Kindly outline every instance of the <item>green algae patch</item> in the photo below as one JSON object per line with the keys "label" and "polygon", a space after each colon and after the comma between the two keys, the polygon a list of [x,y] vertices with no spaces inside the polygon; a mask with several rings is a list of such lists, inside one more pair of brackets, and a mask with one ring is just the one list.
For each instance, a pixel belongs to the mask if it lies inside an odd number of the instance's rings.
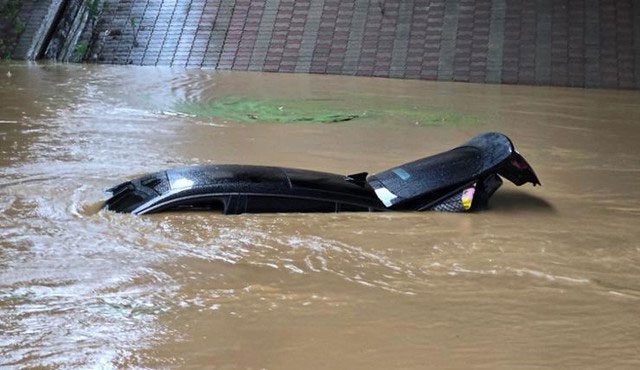
{"label": "green algae patch", "polygon": [[409,107],[405,108],[396,107],[388,109],[383,106],[370,105],[361,111],[355,111],[348,108],[344,108],[345,102],[333,100],[306,100],[302,99],[282,100],[258,99],[231,97],[224,97],[209,101],[184,101],[175,105],[174,109],[178,113],[195,117],[216,118],[225,121],[247,123],[333,123],[350,121],[365,118],[369,120],[413,124],[418,126],[435,127],[454,127],[478,124],[481,120],[476,116],[455,111],[430,108]]}
{"label": "green algae patch", "polygon": [[359,118],[361,114],[346,112],[335,111],[322,106],[316,102],[302,101],[292,101],[285,103],[273,101],[229,98],[222,98],[208,102],[183,102],[176,105],[176,110],[181,113],[201,117],[213,117],[231,121],[242,122],[308,123],[330,123],[350,121]]}

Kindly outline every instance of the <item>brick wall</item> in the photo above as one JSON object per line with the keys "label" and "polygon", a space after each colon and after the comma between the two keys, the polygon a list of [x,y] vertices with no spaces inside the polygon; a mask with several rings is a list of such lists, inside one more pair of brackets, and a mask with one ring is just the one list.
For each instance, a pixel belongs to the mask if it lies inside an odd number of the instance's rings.
{"label": "brick wall", "polygon": [[101,63],[148,65],[167,65],[255,71],[321,73],[420,79],[616,88],[640,88],[640,0],[327,0],[105,0],[93,34],[93,41],[86,56],[89,60]]}

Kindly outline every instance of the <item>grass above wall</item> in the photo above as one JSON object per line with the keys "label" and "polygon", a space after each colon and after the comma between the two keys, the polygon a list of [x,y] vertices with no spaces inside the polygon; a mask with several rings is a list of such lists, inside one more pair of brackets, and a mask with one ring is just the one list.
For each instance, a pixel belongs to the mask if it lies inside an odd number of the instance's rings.
{"label": "grass above wall", "polygon": [[423,108],[392,108],[382,107],[360,111],[338,108],[332,108],[330,102],[325,100],[314,100],[294,99],[285,101],[281,100],[257,99],[230,97],[225,97],[203,102],[197,101],[184,101],[176,104],[174,108],[177,112],[197,117],[217,118],[226,121],[249,123],[253,122],[258,123],[332,123],[343,122],[361,119],[367,117],[375,117],[389,120],[408,121],[420,126],[452,126],[476,124],[480,121],[478,117],[460,112]]}

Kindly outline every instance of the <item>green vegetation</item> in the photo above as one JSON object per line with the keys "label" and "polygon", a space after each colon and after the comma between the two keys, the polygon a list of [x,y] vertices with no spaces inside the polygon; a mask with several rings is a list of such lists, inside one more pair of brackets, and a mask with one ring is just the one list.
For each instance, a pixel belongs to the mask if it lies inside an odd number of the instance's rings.
{"label": "green vegetation", "polygon": [[421,126],[455,126],[479,124],[479,117],[458,112],[435,109],[402,108],[385,109],[384,107],[357,112],[331,107],[329,101],[307,100],[293,100],[247,99],[231,97],[225,97],[206,102],[180,102],[174,107],[177,112],[198,117],[211,117],[234,122],[309,123],[332,123],[349,121],[365,117],[373,117],[400,122],[408,122]]}
{"label": "green vegetation", "polygon": [[132,31],[133,37],[133,43],[134,47],[138,47],[139,45],[137,39],[137,35],[136,28],[138,27],[139,23],[139,22],[136,17],[132,17],[131,19],[130,17],[130,23]]}
{"label": "green vegetation", "polygon": [[82,41],[75,46],[74,52],[80,59],[80,60],[84,59],[84,55],[85,56],[88,49],[88,45],[87,41]]}
{"label": "green vegetation", "polygon": [[19,36],[25,29],[24,21],[19,17],[19,13],[22,6],[22,0],[0,0],[0,55],[2,55],[4,59],[10,59],[10,52],[13,48]]}
{"label": "green vegetation", "polygon": [[23,33],[21,32],[24,32],[26,26],[22,20],[18,17],[15,17],[12,24],[13,24],[13,29],[16,35],[19,35]]}
{"label": "green vegetation", "polygon": [[176,107],[177,111],[183,113],[201,117],[214,117],[237,122],[265,122],[288,123],[301,123],[305,122],[326,123],[349,121],[358,118],[359,114],[348,112],[337,112],[302,101],[292,101],[285,104],[268,100],[255,100],[235,98],[223,98],[205,103],[195,102],[181,102]]}
{"label": "green vegetation", "polygon": [[85,0],[84,4],[88,10],[89,17],[91,20],[95,20],[97,18],[99,10],[100,0]]}
{"label": "green vegetation", "polygon": [[15,26],[13,23],[16,18],[18,18],[18,14],[22,6],[22,0],[6,0],[1,3],[2,5],[0,8],[0,16],[6,19],[11,22]]}

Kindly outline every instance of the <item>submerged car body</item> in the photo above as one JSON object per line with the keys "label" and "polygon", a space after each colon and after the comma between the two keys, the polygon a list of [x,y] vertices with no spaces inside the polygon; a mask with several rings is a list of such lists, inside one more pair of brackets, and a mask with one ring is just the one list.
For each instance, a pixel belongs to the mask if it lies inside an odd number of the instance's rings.
{"label": "submerged car body", "polygon": [[528,182],[535,186],[541,184],[533,170],[505,135],[498,133],[487,133],[475,137],[466,143],[451,150],[404,164],[370,176],[365,172],[345,176],[336,174],[289,168],[245,165],[204,165],[179,168],[153,173],[121,184],[107,190],[112,196],[106,201],[104,208],[118,212],[140,214],[182,210],[212,210],[228,214],[278,212],[405,211],[439,210],[444,211],[462,211],[480,209],[486,206],[488,199],[502,183],[501,176],[519,186]]}

